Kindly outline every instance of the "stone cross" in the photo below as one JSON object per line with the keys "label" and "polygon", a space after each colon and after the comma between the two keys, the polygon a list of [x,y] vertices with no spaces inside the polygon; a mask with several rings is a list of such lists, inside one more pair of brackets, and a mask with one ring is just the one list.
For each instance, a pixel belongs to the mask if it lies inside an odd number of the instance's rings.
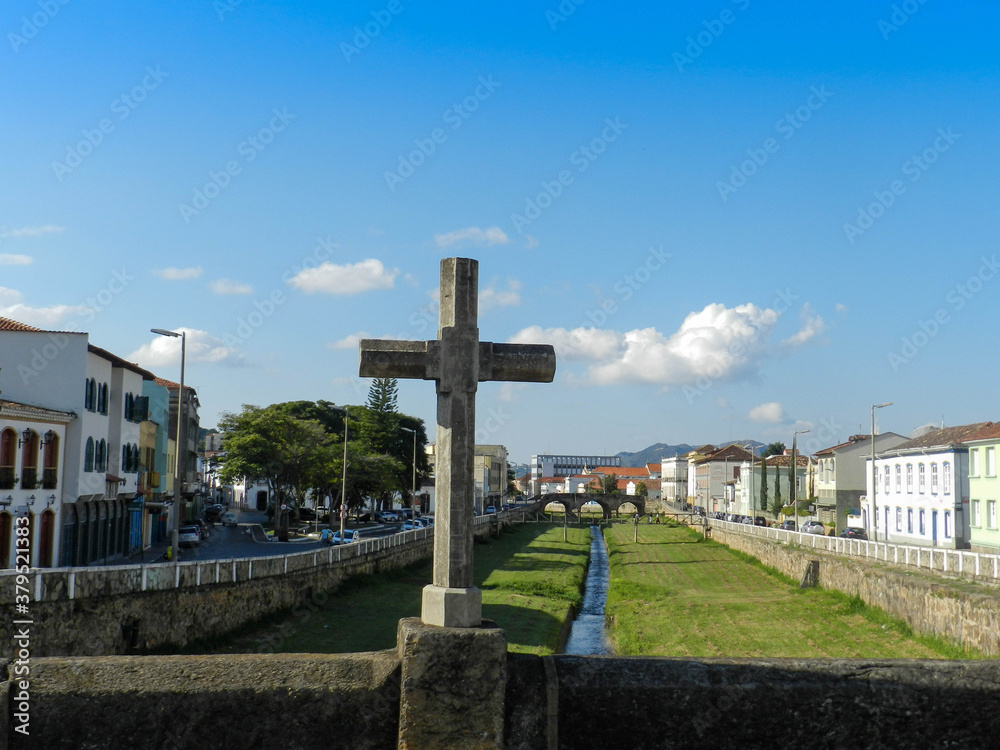
{"label": "stone cross", "polygon": [[555,372],[555,354],[552,345],[499,344],[479,341],[478,318],[478,260],[448,257],[441,261],[439,330],[437,340],[423,342],[368,339],[360,341],[360,376],[376,378],[412,378],[436,381],[437,399],[435,520],[433,582],[423,590],[421,619],[425,624],[449,627],[478,627],[481,623],[481,591],[472,585],[475,419],[475,396],[479,381],[552,382]]}

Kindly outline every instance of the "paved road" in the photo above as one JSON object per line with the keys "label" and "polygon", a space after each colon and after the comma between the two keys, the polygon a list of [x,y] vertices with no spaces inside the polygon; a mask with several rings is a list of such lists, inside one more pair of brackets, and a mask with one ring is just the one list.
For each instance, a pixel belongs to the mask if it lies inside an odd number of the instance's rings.
{"label": "paved road", "polygon": [[[250,525],[266,520],[265,513],[243,512],[236,527],[225,527],[218,523],[213,526],[209,537],[198,546],[180,548],[179,561],[206,560],[274,556],[327,547],[321,541],[255,542],[249,532]],[[163,542],[153,546],[140,555],[113,561],[108,565],[134,565],[142,563],[163,562],[168,543]],[[370,527],[372,536],[395,534],[401,524]]]}

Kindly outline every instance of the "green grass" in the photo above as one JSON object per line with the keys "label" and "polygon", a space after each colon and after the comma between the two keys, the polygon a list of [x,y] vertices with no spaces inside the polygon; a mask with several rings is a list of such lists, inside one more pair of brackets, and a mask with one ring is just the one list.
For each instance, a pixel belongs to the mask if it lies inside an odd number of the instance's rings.
{"label": "green grass", "polygon": [[813,588],[799,590],[797,581],[765,567],[757,560],[702,537],[691,529],[639,525],[639,544],[633,542],[634,529],[628,525],[618,525],[605,532],[608,545],[611,581],[607,609],[610,635],[618,655],[710,657],[891,658],[982,658],[940,639],[916,636],[905,623],[842,593]]}
{"label": "green grass", "polygon": [[[589,528],[568,528],[566,544],[562,541],[564,529],[530,523],[509,528],[499,537],[474,546],[474,581],[483,591],[483,617],[496,623],[506,631],[510,651],[537,654],[553,654],[559,647],[564,622],[579,603],[590,544]],[[187,652],[241,653],[266,651],[284,653],[347,653],[395,648],[398,620],[408,617],[419,617],[422,588],[432,580],[430,561],[381,574],[352,577],[336,592],[319,596],[314,604],[300,607],[291,613],[249,626],[222,642],[207,644]]]}

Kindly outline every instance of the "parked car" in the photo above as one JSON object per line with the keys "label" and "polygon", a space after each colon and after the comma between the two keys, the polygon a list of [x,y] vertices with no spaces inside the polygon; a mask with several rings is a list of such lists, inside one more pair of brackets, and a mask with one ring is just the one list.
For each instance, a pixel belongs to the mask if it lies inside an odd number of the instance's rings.
{"label": "parked car", "polygon": [[494,514],[497,512],[497,508],[494,505],[490,505],[486,507],[485,512],[488,514]]}
{"label": "parked car", "polygon": [[201,518],[195,518],[184,524],[190,526],[195,526],[197,529],[201,540],[206,539],[210,534],[207,523]]}
{"label": "parked car", "polygon": [[338,530],[331,536],[331,544],[347,544],[361,541],[361,534],[356,530],[345,530],[342,539],[340,530]]}
{"label": "parked car", "polygon": [[767,527],[768,523],[765,517],[760,516],[756,516],[753,520],[754,526]]}
{"label": "parked car", "polygon": [[820,521],[810,520],[803,525],[800,530],[805,533],[820,535],[826,535],[826,528]]}
{"label": "parked car", "polygon": [[200,545],[202,537],[198,526],[194,525],[188,525],[180,527],[178,535],[178,547],[195,547]]}
{"label": "parked car", "polygon": [[794,531],[796,530],[795,521],[793,520],[786,520],[780,524],[779,528],[783,530]]}
{"label": "parked car", "polygon": [[222,519],[221,519],[223,526],[232,526],[234,527],[238,525],[238,520],[237,513],[233,511],[228,511],[223,514]]}
{"label": "parked car", "polygon": [[206,520],[214,522],[221,520],[222,517],[225,512],[225,506],[221,504],[215,504],[205,507],[204,514]]}
{"label": "parked car", "polygon": [[854,539],[867,540],[867,535],[865,529],[854,527],[847,527],[841,532],[839,536],[845,538]]}
{"label": "parked car", "polygon": [[394,511],[376,511],[374,514],[374,520],[379,523],[383,523],[396,522],[400,520]]}

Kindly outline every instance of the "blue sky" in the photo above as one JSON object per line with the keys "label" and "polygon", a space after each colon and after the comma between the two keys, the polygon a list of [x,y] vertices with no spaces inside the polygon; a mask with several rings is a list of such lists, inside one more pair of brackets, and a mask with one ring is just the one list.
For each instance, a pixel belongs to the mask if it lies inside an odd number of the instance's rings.
{"label": "blue sky", "polygon": [[[187,381],[199,389],[204,426],[240,406],[303,398],[362,404],[369,383],[357,377],[357,337],[433,338],[439,260],[452,255],[480,260],[482,339],[554,343],[559,368],[553,385],[481,384],[478,401],[480,442],[503,442],[521,462],[540,452],[596,453],[638,450],[654,442],[785,441],[804,429],[803,445],[815,450],[869,429],[871,403],[895,402],[879,414],[880,429],[905,433],[925,423],[961,424],[1000,417],[993,389],[998,296],[996,180],[999,173],[997,7],[987,2],[765,2],[572,3],[283,2],[186,0],[165,4],[15,0],[0,10],[0,165],[0,314],[44,328],[90,331],[92,342],[175,380],[179,374],[177,342],[148,333],[152,327],[188,330]],[[426,382],[402,382],[398,407],[434,423],[434,388]]]}

